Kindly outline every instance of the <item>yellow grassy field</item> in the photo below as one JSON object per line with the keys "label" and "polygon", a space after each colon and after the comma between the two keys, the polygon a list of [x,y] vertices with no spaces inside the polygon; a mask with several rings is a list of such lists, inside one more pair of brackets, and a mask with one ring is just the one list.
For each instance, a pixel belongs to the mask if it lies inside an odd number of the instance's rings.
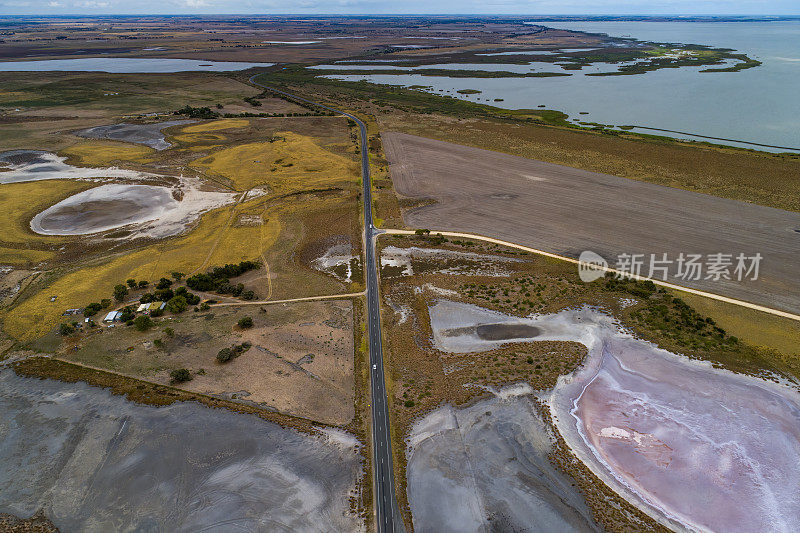
{"label": "yellow grassy field", "polygon": [[96,183],[68,180],[43,180],[28,182],[4,184],[0,185],[0,227],[2,231],[0,235],[0,241],[19,243],[34,242],[60,242],[65,237],[37,235],[30,230],[29,223],[32,217],[46,208],[72,195],[96,186]]}
{"label": "yellow grassy field", "polygon": [[146,146],[128,143],[113,141],[98,140],[79,143],[59,151],[59,155],[67,156],[69,163],[85,165],[104,165],[119,161],[148,162],[150,157],[156,150]]}
{"label": "yellow grassy field", "polygon": [[244,191],[259,185],[267,185],[275,192],[283,193],[304,189],[331,185],[338,181],[356,179],[358,168],[355,162],[332,152],[315,143],[311,137],[289,132],[277,133],[275,142],[249,143],[225,149],[192,162],[190,166],[205,171],[209,175],[223,178],[229,181],[234,188]]}
{"label": "yellow grassy field", "polygon": [[676,294],[703,315],[711,317],[730,334],[736,336],[750,344],[773,349],[788,357],[800,357],[800,323],[792,320],[695,295],[681,292]]}
{"label": "yellow grassy field", "polygon": [[56,253],[48,250],[20,249],[0,247],[0,264],[17,267],[22,267],[35,264],[52,259]]}
{"label": "yellow grassy field", "polygon": [[228,129],[247,127],[250,123],[248,119],[220,119],[208,122],[187,126],[182,129],[182,132],[187,133],[198,133],[216,131]]}
{"label": "yellow grassy field", "polygon": [[170,138],[175,141],[188,145],[202,144],[206,146],[192,146],[191,148],[204,150],[208,148],[208,144],[227,140],[227,136],[217,133],[193,133],[191,134],[180,134]]}
{"label": "yellow grassy field", "polygon": [[[61,314],[66,308],[82,307],[89,303],[110,297],[114,286],[130,278],[153,281],[174,271],[192,272],[204,265],[208,266],[259,258],[259,247],[252,244],[263,240],[268,247],[277,239],[278,224],[252,227],[232,227],[229,222],[233,206],[206,213],[194,230],[184,236],[116,257],[103,263],[87,266],[77,271],[69,272],[1,316],[5,333],[21,340],[32,340],[45,334],[61,321]],[[58,295],[56,302],[49,302],[52,295]],[[248,208],[249,201],[240,208]]]}

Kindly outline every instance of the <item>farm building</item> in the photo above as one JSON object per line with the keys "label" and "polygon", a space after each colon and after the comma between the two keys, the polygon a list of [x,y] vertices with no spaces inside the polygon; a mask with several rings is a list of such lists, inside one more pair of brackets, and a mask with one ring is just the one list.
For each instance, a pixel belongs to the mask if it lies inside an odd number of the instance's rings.
{"label": "farm building", "polygon": [[149,304],[147,311],[150,312],[155,311],[153,310],[163,309],[167,306],[165,302],[159,302],[161,301],[157,302],[153,302]]}
{"label": "farm building", "polygon": [[112,322],[117,320],[121,317],[122,313],[123,312],[117,311],[112,311],[107,314],[103,320],[103,322]]}

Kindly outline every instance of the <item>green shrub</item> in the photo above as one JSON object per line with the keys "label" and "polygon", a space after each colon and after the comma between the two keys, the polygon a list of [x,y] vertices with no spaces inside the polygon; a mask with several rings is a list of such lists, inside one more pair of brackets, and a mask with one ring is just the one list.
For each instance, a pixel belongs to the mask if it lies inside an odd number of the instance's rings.
{"label": "green shrub", "polygon": [[248,316],[241,318],[237,323],[238,327],[242,329],[247,329],[252,328],[254,324],[252,318]]}
{"label": "green shrub", "polygon": [[103,308],[102,303],[91,303],[85,307],[83,313],[84,317],[89,317],[93,316]]}
{"label": "green shrub", "polygon": [[150,317],[146,315],[140,315],[133,320],[133,324],[138,331],[145,331],[151,328],[154,324]]}
{"label": "green shrub", "polygon": [[128,293],[128,289],[125,285],[121,284],[116,284],[113,290],[113,294],[114,298],[118,301],[122,301]]}
{"label": "green shrub", "polygon": [[248,341],[238,345],[234,345],[229,348],[224,348],[219,351],[215,359],[220,363],[225,363],[237,357],[245,352],[250,349],[252,345]]}
{"label": "green shrub", "polygon": [[184,297],[189,305],[197,305],[200,301],[200,297],[188,291],[185,286],[180,286],[175,291],[175,295]]}
{"label": "green shrub", "polygon": [[170,312],[175,313],[180,313],[184,311],[188,308],[188,304],[186,299],[183,295],[173,296],[166,304],[166,307]]}
{"label": "green shrub", "polygon": [[61,323],[59,327],[59,334],[63,336],[67,336],[72,334],[75,332],[75,328],[69,324],[63,323]]}
{"label": "green shrub", "polygon": [[175,295],[172,289],[167,288],[165,289],[158,289],[154,292],[154,296],[155,300],[166,302],[173,298]]}
{"label": "green shrub", "polygon": [[218,363],[225,363],[229,361],[234,358],[234,351],[230,348],[224,348],[220,350],[217,355],[216,359]]}
{"label": "green shrub", "polygon": [[173,370],[170,374],[171,379],[173,383],[181,383],[189,381],[193,379],[193,378],[189,370],[184,368],[180,368],[182,369]]}

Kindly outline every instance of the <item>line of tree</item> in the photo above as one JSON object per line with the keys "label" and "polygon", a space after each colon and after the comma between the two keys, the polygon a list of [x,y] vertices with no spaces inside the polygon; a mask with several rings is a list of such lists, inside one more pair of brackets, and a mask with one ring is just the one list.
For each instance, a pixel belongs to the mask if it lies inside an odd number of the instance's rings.
{"label": "line of tree", "polygon": [[215,112],[209,107],[194,107],[187,105],[173,112],[176,115],[184,115],[190,118],[207,119],[219,118],[219,113]]}
{"label": "line of tree", "polygon": [[227,264],[223,266],[216,266],[206,273],[196,274],[187,278],[186,283],[188,287],[194,290],[206,292],[216,292],[222,294],[228,294],[248,300],[252,300],[255,296],[253,291],[245,291],[243,284],[231,284],[230,279],[237,277],[249,271],[260,268],[260,263],[255,261],[243,261],[237,264]]}

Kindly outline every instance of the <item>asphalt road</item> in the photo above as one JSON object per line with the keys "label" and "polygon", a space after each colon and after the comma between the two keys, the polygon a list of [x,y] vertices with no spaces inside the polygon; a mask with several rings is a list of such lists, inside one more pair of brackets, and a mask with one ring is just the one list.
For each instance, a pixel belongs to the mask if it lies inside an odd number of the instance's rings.
{"label": "asphalt road", "polygon": [[379,533],[386,532],[405,531],[403,521],[396,502],[388,408],[384,377],[378,281],[375,251],[375,235],[379,232],[373,224],[370,174],[366,125],[355,116],[330,107],[256,82],[253,75],[250,82],[261,87],[348,117],[358,125],[360,132],[360,141],[364,206],[366,257],[365,273],[366,279],[367,323],[370,364],[373,455],[373,488],[376,528]]}

